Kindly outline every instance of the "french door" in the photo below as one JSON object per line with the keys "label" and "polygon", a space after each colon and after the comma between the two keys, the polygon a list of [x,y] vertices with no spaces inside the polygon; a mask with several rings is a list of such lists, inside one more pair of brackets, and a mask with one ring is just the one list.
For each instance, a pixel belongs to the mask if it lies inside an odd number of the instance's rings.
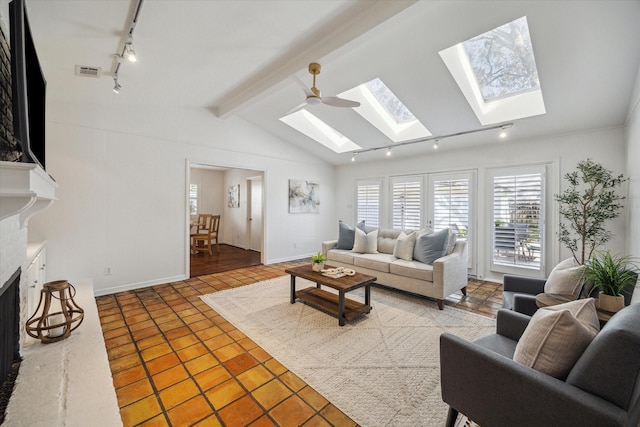
{"label": "french door", "polygon": [[474,188],[475,188],[475,171],[466,171],[464,172],[433,174],[428,175],[428,187],[426,205],[426,225],[430,227],[435,231],[450,228],[457,234],[457,239],[467,241],[467,250],[469,274],[476,275],[475,248],[475,225],[473,208],[475,204]]}

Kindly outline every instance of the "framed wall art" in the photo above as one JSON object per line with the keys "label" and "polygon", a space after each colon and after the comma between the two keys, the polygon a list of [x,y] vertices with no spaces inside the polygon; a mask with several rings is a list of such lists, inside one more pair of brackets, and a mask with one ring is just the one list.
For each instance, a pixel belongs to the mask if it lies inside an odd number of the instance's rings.
{"label": "framed wall art", "polygon": [[237,184],[229,186],[228,191],[228,207],[233,208],[239,208],[240,206],[240,199],[239,201],[240,193],[240,184]]}
{"label": "framed wall art", "polygon": [[305,180],[289,179],[289,213],[319,213],[320,203],[320,191],[318,182]]}

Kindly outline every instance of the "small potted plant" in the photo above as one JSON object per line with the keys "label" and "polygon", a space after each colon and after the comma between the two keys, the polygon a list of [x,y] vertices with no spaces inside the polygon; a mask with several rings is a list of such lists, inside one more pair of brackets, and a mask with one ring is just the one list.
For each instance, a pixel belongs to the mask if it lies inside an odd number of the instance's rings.
{"label": "small potted plant", "polygon": [[324,262],[326,261],[326,257],[320,252],[316,254],[311,256],[312,262],[312,270],[318,272],[319,272],[324,269]]}
{"label": "small potted plant", "polygon": [[622,294],[627,287],[630,292],[633,292],[637,278],[637,267],[632,261],[630,257],[622,256],[613,256],[607,251],[602,256],[591,258],[586,262],[585,279],[592,284],[591,295],[596,288],[600,291],[598,298],[598,307],[605,311],[616,312],[625,307],[625,300]]}

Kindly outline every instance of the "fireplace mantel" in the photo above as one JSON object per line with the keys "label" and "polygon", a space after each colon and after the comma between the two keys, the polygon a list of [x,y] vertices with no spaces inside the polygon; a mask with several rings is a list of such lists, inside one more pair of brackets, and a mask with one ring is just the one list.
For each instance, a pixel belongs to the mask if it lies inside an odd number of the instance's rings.
{"label": "fireplace mantel", "polygon": [[24,226],[29,218],[48,207],[56,198],[57,183],[37,164],[0,161],[0,221],[14,215],[20,215],[20,225]]}

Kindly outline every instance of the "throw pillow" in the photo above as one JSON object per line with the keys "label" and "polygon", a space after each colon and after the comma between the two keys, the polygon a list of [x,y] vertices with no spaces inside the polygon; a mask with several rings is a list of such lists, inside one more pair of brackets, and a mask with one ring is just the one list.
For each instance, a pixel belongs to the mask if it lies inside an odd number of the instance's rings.
{"label": "throw pillow", "polygon": [[448,228],[449,231],[445,245],[442,256],[445,256],[450,254],[453,253],[454,248],[457,240],[457,235],[453,230],[449,229]]}
{"label": "throw pillow", "polygon": [[414,249],[416,241],[416,234],[417,233],[413,232],[407,235],[402,231],[395,243],[393,252],[393,256],[407,261],[412,261],[413,257]]}
{"label": "throw pillow", "polygon": [[358,227],[355,231],[355,237],[352,252],[361,253],[378,253],[377,248],[377,244],[378,230],[376,230],[366,233]]}
{"label": "throw pillow", "polygon": [[544,292],[547,293],[569,295],[577,296],[580,286],[582,277],[584,272],[585,266],[579,264],[571,257],[561,262],[555,266],[545,283]]}
{"label": "throw pillow", "polygon": [[[345,223],[341,220],[339,220],[339,232],[337,246],[336,244],[336,249],[340,249],[351,250],[354,244],[355,228]],[[357,228],[363,230],[365,226],[363,221],[357,224]]]}
{"label": "throw pillow", "polygon": [[582,354],[599,330],[599,323],[593,297],[538,309],[532,317],[528,325],[517,344],[513,359],[517,362],[559,379],[565,379],[573,366]]}
{"label": "throw pillow", "polygon": [[423,263],[432,265],[434,261],[442,256],[449,233],[449,229],[445,229],[428,234],[421,234],[417,237],[414,251],[413,258]]}

